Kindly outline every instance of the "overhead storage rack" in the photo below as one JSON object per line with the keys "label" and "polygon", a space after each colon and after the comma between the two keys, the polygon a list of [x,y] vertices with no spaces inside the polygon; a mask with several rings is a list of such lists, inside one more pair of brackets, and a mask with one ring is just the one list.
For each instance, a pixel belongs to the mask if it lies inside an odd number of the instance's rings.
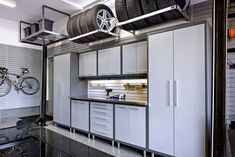
{"label": "overhead storage rack", "polygon": [[[122,26],[125,25],[141,20],[158,15],[160,15],[160,14],[175,10],[175,11],[179,12],[186,21],[190,21],[191,20],[189,8],[190,4],[190,0],[184,7],[185,8],[182,8],[178,5],[173,5],[150,13],[127,20],[126,21],[118,22],[117,18],[112,18],[109,20],[110,26],[111,27],[107,30],[98,29],[81,35],[71,38],[69,38],[69,41],[72,41],[98,33],[102,32],[110,35],[114,37],[119,38],[120,37],[120,28]],[[115,29],[117,30],[115,32],[111,32],[116,28],[119,28],[119,29]],[[130,31],[134,34],[135,34],[135,31]]]}
{"label": "overhead storage rack", "polygon": [[20,21],[20,40],[21,42],[36,45],[49,45],[69,38],[68,35],[63,34],[55,32],[54,32],[51,30],[47,30],[45,27],[45,23],[47,19],[46,20],[45,14],[45,10],[47,9],[58,14],[61,14],[68,17],[68,20],[70,16],[71,15],[66,13],[50,7],[43,5],[42,7],[42,11],[41,28],[35,32],[34,32],[28,36],[23,36],[22,31],[24,25],[29,27],[33,25],[33,24],[28,22],[22,21]]}

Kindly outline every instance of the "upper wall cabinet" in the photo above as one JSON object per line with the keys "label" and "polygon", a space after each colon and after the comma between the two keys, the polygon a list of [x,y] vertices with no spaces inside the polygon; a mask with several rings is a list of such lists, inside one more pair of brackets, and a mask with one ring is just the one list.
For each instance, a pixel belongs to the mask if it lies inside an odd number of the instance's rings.
{"label": "upper wall cabinet", "polygon": [[91,52],[79,54],[79,77],[83,77],[96,76],[97,74],[97,53],[98,52],[94,51],[92,52]]}
{"label": "upper wall cabinet", "polygon": [[119,47],[114,47],[112,48],[100,50],[98,52],[98,74],[99,76],[112,75],[120,75],[121,73],[121,53],[120,55],[121,48]]}
{"label": "upper wall cabinet", "polygon": [[123,46],[123,74],[146,74],[147,72],[147,41],[142,41],[144,42],[140,42],[126,45]]}

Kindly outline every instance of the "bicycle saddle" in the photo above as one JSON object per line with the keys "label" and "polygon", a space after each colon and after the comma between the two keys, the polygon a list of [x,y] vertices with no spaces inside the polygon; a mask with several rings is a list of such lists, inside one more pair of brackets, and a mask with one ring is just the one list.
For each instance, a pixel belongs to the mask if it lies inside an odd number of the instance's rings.
{"label": "bicycle saddle", "polygon": [[0,71],[7,72],[8,70],[8,69],[4,67],[0,67]]}
{"label": "bicycle saddle", "polygon": [[29,73],[29,72],[28,68],[20,68],[22,69],[22,73],[25,74]]}

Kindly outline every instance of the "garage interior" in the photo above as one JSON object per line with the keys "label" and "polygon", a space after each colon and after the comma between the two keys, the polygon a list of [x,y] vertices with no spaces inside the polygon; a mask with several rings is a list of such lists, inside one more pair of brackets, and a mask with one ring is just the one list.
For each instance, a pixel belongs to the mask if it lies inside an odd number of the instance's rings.
{"label": "garage interior", "polygon": [[235,0],[80,0],[0,0],[0,157],[7,157],[174,157],[235,157],[235,41]]}

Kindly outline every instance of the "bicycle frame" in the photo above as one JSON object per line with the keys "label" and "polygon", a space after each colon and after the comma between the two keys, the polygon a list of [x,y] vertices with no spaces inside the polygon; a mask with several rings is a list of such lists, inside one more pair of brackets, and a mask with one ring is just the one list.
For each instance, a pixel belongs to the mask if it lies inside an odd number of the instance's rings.
{"label": "bicycle frame", "polygon": [[[23,79],[25,78],[24,75],[24,74],[19,75],[11,73],[6,72],[2,72],[3,74],[3,80],[7,78],[15,87],[16,90],[18,91],[22,90],[22,88],[20,84]],[[12,80],[9,76],[9,75],[16,76],[17,80]]]}

